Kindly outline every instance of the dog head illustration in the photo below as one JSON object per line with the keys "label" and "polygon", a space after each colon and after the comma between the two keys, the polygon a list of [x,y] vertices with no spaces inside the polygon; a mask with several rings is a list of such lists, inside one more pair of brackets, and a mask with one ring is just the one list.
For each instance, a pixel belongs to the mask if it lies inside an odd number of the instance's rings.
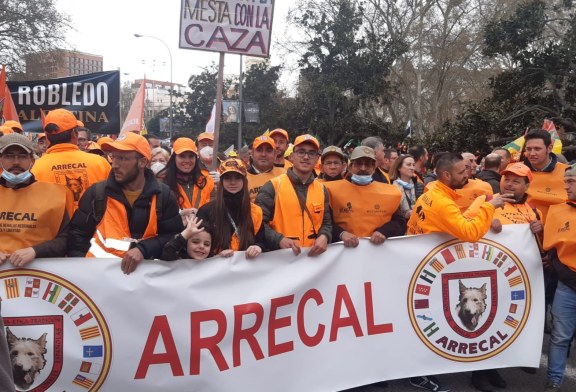
{"label": "dog head illustration", "polygon": [[19,338],[11,332],[7,326],[6,333],[12,369],[15,384],[19,389],[26,390],[30,388],[34,382],[36,377],[45,366],[46,362],[44,354],[46,354],[46,339],[47,333],[45,333],[39,338],[35,340],[28,338]]}
{"label": "dog head illustration", "polygon": [[470,331],[474,331],[478,326],[479,320],[486,309],[486,282],[479,288],[465,286],[460,280],[459,282],[459,299],[456,308],[457,314],[465,328]]}
{"label": "dog head illustration", "polygon": [[83,182],[81,177],[73,178],[71,178],[67,176],[65,176],[66,181],[66,185],[72,192],[74,196],[74,201],[78,201],[83,191]]}

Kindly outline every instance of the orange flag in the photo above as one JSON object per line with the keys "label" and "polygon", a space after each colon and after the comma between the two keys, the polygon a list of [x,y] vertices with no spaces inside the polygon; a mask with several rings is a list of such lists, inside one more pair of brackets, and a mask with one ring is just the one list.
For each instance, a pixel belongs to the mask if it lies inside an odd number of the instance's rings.
{"label": "orange flag", "polygon": [[128,132],[134,132],[140,134],[145,130],[144,117],[144,104],[146,88],[146,80],[145,77],[136,95],[120,132],[120,136]]}
{"label": "orange flag", "polygon": [[13,101],[10,92],[6,83],[6,74],[5,65],[2,65],[2,69],[0,72],[0,122],[3,123],[10,120],[19,121],[18,115]]}

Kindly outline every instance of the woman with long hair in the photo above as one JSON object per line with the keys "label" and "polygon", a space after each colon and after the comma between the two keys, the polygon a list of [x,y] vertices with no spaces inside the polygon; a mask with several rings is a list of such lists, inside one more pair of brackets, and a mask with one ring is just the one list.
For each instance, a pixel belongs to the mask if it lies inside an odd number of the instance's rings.
{"label": "woman with long hair", "polygon": [[415,161],[413,157],[409,155],[400,155],[393,164],[390,170],[390,179],[392,180],[392,184],[399,188],[402,195],[400,210],[405,219],[409,219],[414,205],[416,201],[423,193],[424,187],[417,179],[415,172]]}
{"label": "woman with long hair", "polygon": [[208,230],[213,233],[212,242],[212,250],[215,255],[230,256],[236,251],[246,251],[246,258],[253,258],[259,255],[265,247],[264,230],[262,222],[262,209],[250,201],[245,165],[240,159],[230,158],[220,164],[219,169],[221,180],[214,199],[200,208],[197,213],[197,217],[203,221]]}
{"label": "woman with long hair", "polygon": [[164,183],[168,185],[177,198],[178,204],[181,210],[185,211],[183,215],[189,215],[185,212],[191,213],[195,213],[198,208],[210,201],[212,193],[214,189],[214,183],[212,179],[209,175],[202,172],[198,158],[198,151],[195,143],[192,139],[186,138],[178,138],[173,145],[173,152],[165,167],[156,176],[164,179]]}

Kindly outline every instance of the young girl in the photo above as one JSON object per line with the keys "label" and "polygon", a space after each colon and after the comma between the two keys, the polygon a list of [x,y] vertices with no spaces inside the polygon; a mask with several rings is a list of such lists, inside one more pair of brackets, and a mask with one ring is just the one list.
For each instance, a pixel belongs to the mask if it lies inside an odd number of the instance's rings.
{"label": "young girl", "polygon": [[193,216],[184,217],[187,223],[185,229],[179,234],[178,234],[164,246],[161,259],[167,261],[171,261],[179,259],[188,259],[201,260],[205,259],[211,255],[212,235],[201,225],[203,221]]}
{"label": "young girl", "polygon": [[213,233],[212,244],[213,253],[228,257],[234,252],[239,250],[246,251],[246,258],[253,258],[261,254],[264,247],[264,230],[262,222],[262,211],[260,207],[250,202],[246,174],[246,168],[241,160],[234,158],[229,158],[220,164],[219,168],[221,183],[216,192],[216,198],[203,206],[197,211],[197,216],[205,222],[205,226]]}

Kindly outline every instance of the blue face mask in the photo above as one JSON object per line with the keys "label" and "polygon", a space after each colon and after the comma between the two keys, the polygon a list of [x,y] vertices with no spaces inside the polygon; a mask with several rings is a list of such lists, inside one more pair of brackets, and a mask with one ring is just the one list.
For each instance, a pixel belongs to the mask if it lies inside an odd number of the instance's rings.
{"label": "blue face mask", "polygon": [[4,170],[2,173],[2,177],[8,182],[12,184],[16,185],[24,183],[30,179],[32,175],[30,171],[28,170],[21,173],[17,175],[13,174],[8,171]]}
{"label": "blue face mask", "polygon": [[351,180],[354,184],[359,185],[367,185],[371,183],[373,181],[372,176],[368,175],[358,175],[354,174],[351,176]]}

